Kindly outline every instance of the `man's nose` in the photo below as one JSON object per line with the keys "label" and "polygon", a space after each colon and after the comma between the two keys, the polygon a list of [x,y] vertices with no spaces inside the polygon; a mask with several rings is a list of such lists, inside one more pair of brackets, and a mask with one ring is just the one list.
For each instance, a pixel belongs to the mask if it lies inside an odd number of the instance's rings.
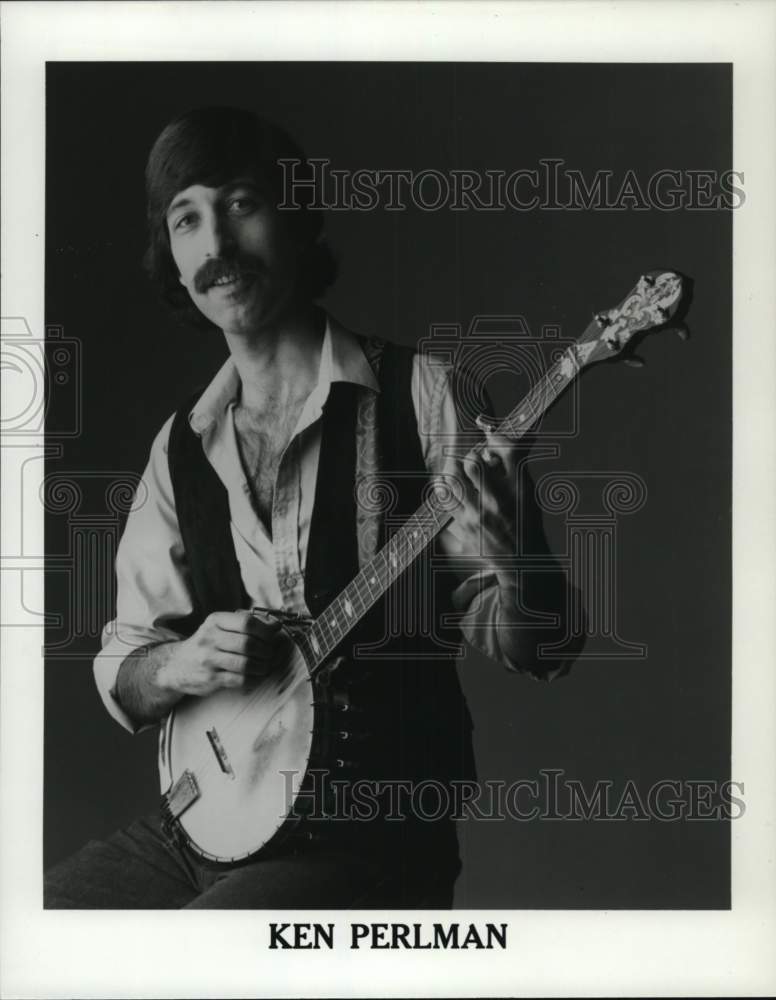
{"label": "man's nose", "polygon": [[205,253],[206,257],[221,257],[233,247],[235,242],[233,233],[228,219],[216,211],[210,218],[209,224],[206,228],[205,238],[206,242]]}

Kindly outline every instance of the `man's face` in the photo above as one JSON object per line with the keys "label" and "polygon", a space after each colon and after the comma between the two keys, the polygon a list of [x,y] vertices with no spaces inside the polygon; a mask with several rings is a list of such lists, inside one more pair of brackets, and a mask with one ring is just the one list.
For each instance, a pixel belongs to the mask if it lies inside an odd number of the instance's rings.
{"label": "man's face", "polygon": [[195,184],[178,193],[166,213],[172,254],[183,284],[197,308],[212,322],[228,334],[251,334],[279,320],[293,302],[299,249],[285,220],[267,200],[252,181],[239,179],[216,188]]}

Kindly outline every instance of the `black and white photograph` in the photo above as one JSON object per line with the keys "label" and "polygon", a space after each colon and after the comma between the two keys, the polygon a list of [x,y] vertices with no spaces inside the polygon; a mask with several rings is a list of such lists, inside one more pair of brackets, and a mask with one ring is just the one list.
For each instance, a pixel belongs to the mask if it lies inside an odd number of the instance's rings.
{"label": "black and white photograph", "polygon": [[[725,35],[728,5],[667,3],[607,14],[607,4],[489,5],[183,4],[65,6],[95,33],[48,45],[36,65],[39,156],[28,196],[39,271],[15,302],[13,243],[4,232],[3,405],[3,642],[15,665],[4,677],[4,812],[21,832],[4,839],[3,875],[32,881],[7,897],[3,925],[24,909],[81,956],[61,980],[18,959],[2,995],[213,995],[343,995],[598,995],[765,994],[775,978],[764,943],[773,924],[772,624],[762,603],[772,590],[772,454],[745,430],[772,417],[772,291],[760,279],[773,259],[772,196],[762,166],[773,163],[772,93],[752,108],[774,65],[752,38],[773,29],[773,7],[742,4],[742,31]],[[6,228],[27,240],[18,166],[3,166]],[[54,25],[52,7],[19,4],[14,55],[31,24]],[[24,129],[19,98],[4,114],[5,147]],[[732,919],[752,933],[738,957],[722,940]],[[572,44],[584,13],[608,44]],[[133,956],[126,978],[107,959],[113,947]],[[694,11],[720,14],[688,42]],[[763,161],[750,162],[753,110]],[[112,9],[114,47],[99,45]],[[664,57],[655,41],[677,23]],[[38,785],[16,791],[26,767]],[[570,967],[557,969],[560,937]]]}

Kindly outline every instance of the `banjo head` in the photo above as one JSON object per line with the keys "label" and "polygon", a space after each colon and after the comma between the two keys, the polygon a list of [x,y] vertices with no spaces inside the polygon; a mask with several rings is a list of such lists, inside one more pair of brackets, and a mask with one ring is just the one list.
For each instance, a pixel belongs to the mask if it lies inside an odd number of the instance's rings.
{"label": "banjo head", "polygon": [[289,637],[288,651],[283,647],[283,662],[270,676],[240,690],[225,689],[204,698],[186,697],[171,714],[162,735],[162,763],[171,788],[183,777],[196,792],[177,817],[191,848],[204,857],[221,862],[236,862],[256,853],[276,835],[288,816],[303,780],[311,754],[314,725],[313,685],[302,653]]}

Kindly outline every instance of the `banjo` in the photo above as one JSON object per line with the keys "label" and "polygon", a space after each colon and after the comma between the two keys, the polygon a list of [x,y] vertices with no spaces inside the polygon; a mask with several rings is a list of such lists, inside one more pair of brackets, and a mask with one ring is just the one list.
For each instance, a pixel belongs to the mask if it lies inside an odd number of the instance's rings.
{"label": "banjo", "polygon": [[[452,519],[461,500],[450,486],[440,482],[415,512],[316,619],[305,619],[277,611],[283,626],[272,671],[265,677],[247,680],[242,689],[224,689],[203,698],[184,697],[161,726],[160,743],[163,821],[173,835],[184,840],[199,856],[224,864],[242,861],[277,843],[293,831],[299,819],[293,808],[308,773],[319,762],[347,776],[346,762],[337,756],[336,721],[349,707],[323,682],[338,662],[331,657],[344,638]],[[516,441],[525,434],[585,367],[619,354],[636,334],[664,325],[674,316],[683,294],[682,278],[671,270],[646,272],[618,306],[596,314],[578,341],[569,347],[495,431]],[[471,454],[483,451],[482,443]]]}

